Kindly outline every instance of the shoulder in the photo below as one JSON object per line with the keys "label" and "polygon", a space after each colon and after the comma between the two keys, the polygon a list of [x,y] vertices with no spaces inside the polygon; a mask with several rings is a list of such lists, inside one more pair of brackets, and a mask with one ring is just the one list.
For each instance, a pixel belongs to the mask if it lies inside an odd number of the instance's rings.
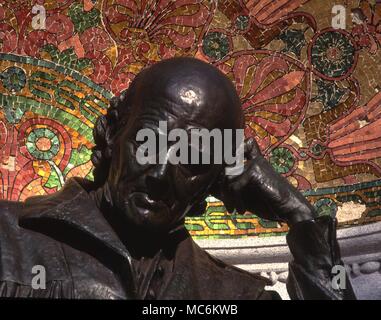
{"label": "shoulder", "polygon": [[12,201],[0,200],[0,246],[2,250],[1,253],[4,254],[4,248],[8,246],[16,248],[17,246],[21,251],[21,247],[25,245],[31,252],[35,247],[42,248],[42,245],[47,245],[52,242],[46,237],[30,230],[20,227],[19,223],[20,219],[24,214],[25,210],[25,203]]}
{"label": "shoulder", "polygon": [[2,200],[0,200],[0,238],[4,233],[5,229],[10,229],[8,228],[14,229],[18,227],[18,218],[21,213],[22,208],[23,204],[21,202]]}
{"label": "shoulder", "polygon": [[53,270],[62,270],[62,266],[65,265],[62,255],[62,250],[59,243],[50,238],[38,233],[23,228],[19,226],[19,218],[21,214],[24,203],[0,200],[0,281],[11,281],[17,283],[28,285],[33,277],[32,269],[34,266],[41,265],[45,267],[47,271],[47,279],[62,278],[62,274],[54,274]]}

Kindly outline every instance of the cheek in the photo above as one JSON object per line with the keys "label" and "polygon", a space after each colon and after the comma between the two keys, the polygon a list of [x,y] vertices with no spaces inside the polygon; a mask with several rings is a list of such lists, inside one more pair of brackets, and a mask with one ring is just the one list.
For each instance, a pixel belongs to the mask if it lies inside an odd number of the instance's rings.
{"label": "cheek", "polygon": [[130,142],[126,142],[123,147],[117,146],[113,151],[109,175],[109,182],[116,186],[124,182],[132,181],[138,178],[142,173],[145,169],[145,166],[139,164],[136,160],[136,149],[134,145]]}

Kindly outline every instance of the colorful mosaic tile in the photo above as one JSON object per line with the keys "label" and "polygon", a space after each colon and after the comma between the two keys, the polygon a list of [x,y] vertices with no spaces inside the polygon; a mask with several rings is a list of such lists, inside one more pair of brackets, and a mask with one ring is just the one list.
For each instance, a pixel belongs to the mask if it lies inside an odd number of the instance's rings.
{"label": "colorful mosaic tile", "polygon": [[[25,1],[3,0],[0,4],[0,199],[21,200],[33,195],[53,193],[60,189],[67,179],[74,176],[92,178],[90,157],[92,145],[92,128],[96,118],[107,110],[109,99],[129,86],[131,81],[142,68],[162,59],[177,56],[193,56],[215,65],[233,81],[240,96],[246,120],[245,135],[254,137],[275,170],[286,177],[313,203],[320,214],[338,216],[339,227],[381,221],[381,84],[379,79],[381,52],[381,2],[359,0],[342,1],[294,0],[277,1],[257,0],[187,0],[177,1],[103,0]],[[187,219],[186,224],[192,235],[199,237],[235,237],[281,235],[287,232],[287,226],[260,219],[253,213],[228,215],[222,202],[210,196],[205,214]],[[345,8],[346,24],[342,30],[332,26],[334,5],[341,5]],[[37,5],[44,7],[46,19],[41,20],[31,9]],[[346,212],[342,209],[347,202],[355,204],[356,212]]]}

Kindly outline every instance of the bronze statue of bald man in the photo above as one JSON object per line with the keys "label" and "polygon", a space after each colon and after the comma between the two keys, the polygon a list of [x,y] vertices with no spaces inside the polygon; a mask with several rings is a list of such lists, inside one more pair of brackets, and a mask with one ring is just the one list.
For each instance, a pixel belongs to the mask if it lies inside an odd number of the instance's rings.
{"label": "bronze statue of bald man", "polygon": [[[342,264],[336,237],[336,221],[330,217],[318,217],[313,207],[288,181],[275,172],[262,155],[254,139],[245,142],[245,161],[242,174],[226,176],[226,163],[138,163],[135,153],[141,142],[136,139],[138,131],[147,127],[159,135],[159,122],[165,121],[169,130],[182,129],[188,132],[191,128],[208,129],[243,129],[244,121],[239,98],[232,83],[215,67],[194,58],[173,58],[158,63],[143,70],[120,96],[112,99],[107,114],[97,120],[94,130],[95,147],[93,151],[94,182],[79,178],[70,179],[60,191],[54,194],[29,198],[24,203],[0,201],[0,297],[10,297],[96,299],[280,299],[278,293],[263,289],[268,283],[265,279],[219,261],[198,247],[184,227],[184,216],[202,212],[206,196],[212,194],[221,199],[229,210],[251,211],[266,219],[285,222],[290,226],[287,241],[294,259],[289,266],[288,291],[292,299],[355,299],[349,282],[344,290],[334,290],[331,285],[331,270],[334,265]],[[43,266],[46,271],[46,287],[36,289],[32,284],[34,266]],[[190,91],[193,97],[183,96]]]}

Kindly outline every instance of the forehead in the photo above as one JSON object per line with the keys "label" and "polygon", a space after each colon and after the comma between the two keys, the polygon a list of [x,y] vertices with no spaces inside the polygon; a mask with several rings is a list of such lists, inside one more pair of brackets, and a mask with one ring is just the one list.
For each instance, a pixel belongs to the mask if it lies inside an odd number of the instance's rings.
{"label": "forehead", "polygon": [[202,94],[197,92],[196,88],[191,89],[187,88],[182,88],[178,92],[173,92],[169,95],[165,94],[154,96],[145,97],[142,104],[136,110],[135,124],[140,126],[146,123],[153,123],[157,125],[159,121],[166,121],[170,127],[184,127],[188,126],[205,127],[215,127],[214,118],[214,114],[208,112],[207,102],[203,100]]}

